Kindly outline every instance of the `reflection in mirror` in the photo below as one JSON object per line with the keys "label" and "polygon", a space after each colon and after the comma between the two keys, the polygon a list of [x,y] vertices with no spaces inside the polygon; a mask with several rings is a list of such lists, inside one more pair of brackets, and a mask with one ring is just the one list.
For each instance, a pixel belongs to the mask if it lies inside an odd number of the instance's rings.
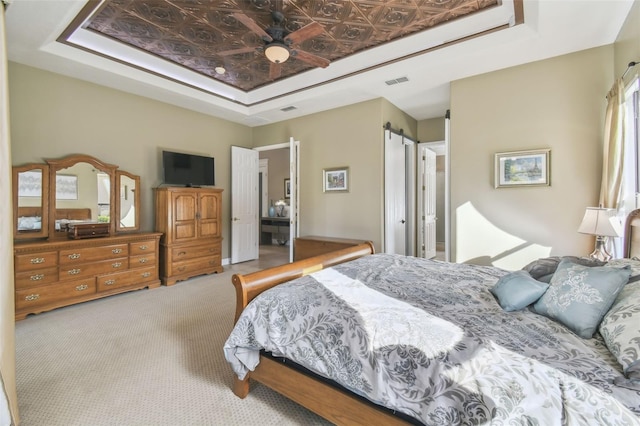
{"label": "reflection in mirror", "polygon": [[17,239],[46,237],[48,232],[48,200],[47,196],[49,188],[48,182],[49,178],[48,166],[40,164],[31,164],[13,168],[14,220],[14,237]]}
{"label": "reflection in mirror", "polygon": [[66,232],[69,223],[78,222],[101,222],[106,223],[110,222],[110,176],[89,163],[80,162],[68,167],[56,171],[56,179],[55,186],[56,190],[55,199],[56,216],[55,221],[55,230]]}
{"label": "reflection in mirror", "polygon": [[117,171],[116,178],[116,187],[117,191],[116,198],[116,210],[119,215],[119,219],[115,226],[118,231],[124,231],[137,230],[139,227],[139,210],[135,207],[139,205],[139,176],[133,175],[123,171]]}

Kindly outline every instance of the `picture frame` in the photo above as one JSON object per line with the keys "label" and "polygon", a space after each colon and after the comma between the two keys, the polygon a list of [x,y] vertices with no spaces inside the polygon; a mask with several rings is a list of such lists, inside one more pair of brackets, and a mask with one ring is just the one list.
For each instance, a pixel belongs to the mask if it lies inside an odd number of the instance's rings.
{"label": "picture frame", "polygon": [[530,186],[550,186],[550,149],[538,149],[532,150],[495,153],[495,188],[517,187]]}
{"label": "picture frame", "polygon": [[56,174],[56,200],[78,200],[78,177],[75,175],[68,175]]}
{"label": "picture frame", "polygon": [[32,171],[28,171],[22,172],[18,174],[18,197],[42,197],[42,172],[38,170],[34,170]]}
{"label": "picture frame", "polygon": [[327,168],[323,170],[323,192],[349,192],[349,167],[345,167]]}
{"label": "picture frame", "polygon": [[289,199],[291,195],[290,178],[285,178],[284,181],[284,197],[285,199]]}

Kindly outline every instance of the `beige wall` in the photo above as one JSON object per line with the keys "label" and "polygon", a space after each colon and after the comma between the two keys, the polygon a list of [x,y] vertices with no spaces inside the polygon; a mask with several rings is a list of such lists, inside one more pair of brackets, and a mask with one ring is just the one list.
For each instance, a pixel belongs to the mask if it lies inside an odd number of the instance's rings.
{"label": "beige wall", "polygon": [[418,121],[417,126],[417,137],[420,142],[434,142],[443,141],[445,138],[445,117],[441,117],[429,119]]}
{"label": "beige wall", "polygon": [[223,258],[229,257],[230,173],[230,147],[234,145],[248,147],[252,144],[251,128],[163,103],[18,64],[9,63],[12,152],[12,164],[17,165],[29,162],[41,162],[46,158],[56,158],[75,153],[89,154],[122,169],[141,176],[141,227],[145,232],[154,230],[153,195],[152,188],[162,183],[161,149],[172,149],[215,157],[215,170],[216,186],[223,188]]}
{"label": "beige wall", "polygon": [[[453,227],[452,251],[455,261],[491,264],[508,269],[520,268],[533,259],[549,255],[587,255],[593,248],[593,239],[576,232],[586,207],[597,204],[601,169],[602,127],[605,108],[605,96],[613,81],[613,46],[609,45],[453,82],[451,86],[451,207]],[[526,149],[551,148],[551,187],[494,188],[494,153]]]}
{"label": "beige wall", "polygon": [[[386,100],[378,99],[277,123],[254,128],[253,139],[255,147],[282,143],[293,137],[300,142],[300,235],[319,235],[373,240],[377,251],[382,248],[382,188],[383,124],[389,121],[395,129],[403,128],[408,136],[415,137],[417,123]],[[349,193],[324,193],[322,189],[322,169],[349,166]]]}
{"label": "beige wall", "polygon": [[290,155],[289,148],[280,148],[280,149],[261,151],[259,155],[259,159],[268,159],[268,176],[269,180],[267,184],[268,192],[268,200],[275,203],[277,200],[284,199],[284,179],[289,178],[290,174],[289,171]]}
{"label": "beige wall", "polygon": [[[632,8],[620,32],[614,45],[615,75],[617,77],[622,75],[627,68],[629,62],[640,62],[640,1],[635,0],[633,4]],[[636,65],[633,69],[628,72],[625,79],[628,83],[632,77],[640,74],[640,65]]]}

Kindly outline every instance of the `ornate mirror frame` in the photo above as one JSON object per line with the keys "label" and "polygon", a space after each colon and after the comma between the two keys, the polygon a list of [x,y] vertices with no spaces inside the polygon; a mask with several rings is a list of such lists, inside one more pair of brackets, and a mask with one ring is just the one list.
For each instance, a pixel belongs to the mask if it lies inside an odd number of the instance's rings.
{"label": "ornate mirror frame", "polygon": [[[21,166],[13,167],[13,179],[12,183],[13,191],[13,218],[14,240],[24,239],[43,238],[48,237],[49,227],[49,166],[45,164],[32,163]],[[21,175],[29,172],[33,172],[35,177],[40,176],[40,181],[25,182],[25,180],[21,179]],[[40,205],[38,206],[33,203],[27,203],[34,205],[29,206],[21,203],[21,199],[38,198],[39,191]],[[24,226],[18,222],[21,218],[30,223],[29,226]],[[37,218],[39,218],[39,231],[36,226]]]}
{"label": "ornate mirror frame", "polygon": [[[138,231],[140,226],[140,177],[119,169],[116,173],[116,181],[117,195],[115,205],[116,216],[114,216],[116,223],[116,231],[121,232]],[[123,221],[124,217],[131,215],[130,211],[124,212],[122,211],[129,206],[133,209],[133,215],[134,223],[131,227]],[[123,178],[133,182],[133,188],[129,187],[123,180]],[[129,199],[133,196],[133,200]]]}
{"label": "ornate mirror frame", "polygon": [[[59,159],[46,159],[44,163],[32,163],[13,167],[13,186],[14,240],[45,238],[56,238],[67,237],[66,232],[56,231],[56,221],[61,214],[64,219],[84,219],[84,217],[68,217],[64,215],[89,210],[89,208],[57,208],[57,176],[60,171],[81,163],[86,163],[91,167],[91,171],[105,173],[105,187],[108,176],[109,194],[109,235],[139,230],[140,190],[140,177],[118,169],[118,166],[104,162],[92,156],[80,154],[75,154]],[[41,173],[42,178],[40,189],[41,206],[39,207],[33,202],[20,205],[22,194],[36,197],[37,185],[32,185],[27,189],[23,180],[21,188],[20,173],[30,172]],[[120,222],[122,205],[121,198],[133,196],[133,204],[128,205],[133,215],[133,224],[129,226],[121,226]],[[96,197],[98,189],[97,185],[98,179],[89,183],[82,181],[80,176],[65,175],[78,192],[80,185],[96,185]],[[120,184],[124,176],[129,184],[133,181],[133,189],[127,187],[128,193],[121,193]],[[39,214],[41,219],[41,224],[34,224]],[[100,221],[99,217],[92,217],[87,221]],[[23,225],[23,229],[19,231],[19,223]]]}

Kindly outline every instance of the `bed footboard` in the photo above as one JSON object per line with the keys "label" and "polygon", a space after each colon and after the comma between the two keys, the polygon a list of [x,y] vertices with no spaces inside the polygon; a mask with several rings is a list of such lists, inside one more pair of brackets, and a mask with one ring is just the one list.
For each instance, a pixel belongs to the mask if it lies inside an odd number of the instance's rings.
{"label": "bed footboard", "polygon": [[374,246],[370,241],[362,244],[287,264],[267,269],[244,275],[240,274],[233,274],[232,281],[236,290],[236,309],[234,323],[237,321],[241,313],[251,300],[264,291],[277,285],[331,266],[349,261],[371,254],[375,252]]}

